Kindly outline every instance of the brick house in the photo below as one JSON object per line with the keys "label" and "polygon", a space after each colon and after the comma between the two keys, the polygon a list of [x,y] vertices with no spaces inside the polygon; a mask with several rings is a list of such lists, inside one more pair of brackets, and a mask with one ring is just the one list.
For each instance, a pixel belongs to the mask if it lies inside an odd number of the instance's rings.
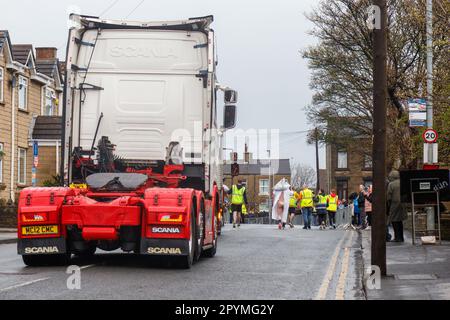
{"label": "brick house", "polygon": [[371,156],[363,153],[358,148],[358,144],[351,145],[346,147],[329,144],[326,147],[327,186],[331,189],[335,188],[340,199],[347,199],[351,193],[359,191],[359,185],[363,185],[367,186],[372,184],[372,161]]}
{"label": "brick house", "polygon": [[[277,160],[271,160],[271,167],[269,160],[252,160],[248,163],[240,162],[240,175],[234,178],[234,184],[239,180],[246,180],[247,199],[249,203],[248,211],[251,213],[262,212],[269,212],[270,179],[269,178],[269,173],[273,181],[273,185],[277,184],[281,179],[286,178],[289,182],[291,179],[291,168],[289,159],[281,159]],[[227,162],[224,166],[224,184],[228,186],[232,186],[231,169],[231,163]]]}
{"label": "brick house", "polygon": [[[58,105],[62,95],[62,79],[56,54],[56,48],[36,48],[36,56],[32,44],[12,45],[8,31],[0,31],[0,150],[2,151],[0,159],[0,199],[15,200],[18,192],[25,187],[32,185],[33,171],[33,130],[39,116],[59,116]],[[46,158],[45,152],[40,158]]]}

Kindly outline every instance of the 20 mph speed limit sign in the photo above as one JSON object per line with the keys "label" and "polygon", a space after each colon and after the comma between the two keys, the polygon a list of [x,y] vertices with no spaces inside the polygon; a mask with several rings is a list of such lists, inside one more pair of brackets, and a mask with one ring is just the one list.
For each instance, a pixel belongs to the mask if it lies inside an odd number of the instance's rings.
{"label": "20 mph speed limit sign", "polygon": [[436,143],[436,142],[438,138],[438,134],[435,130],[431,129],[429,129],[425,131],[423,135],[423,138],[426,143]]}

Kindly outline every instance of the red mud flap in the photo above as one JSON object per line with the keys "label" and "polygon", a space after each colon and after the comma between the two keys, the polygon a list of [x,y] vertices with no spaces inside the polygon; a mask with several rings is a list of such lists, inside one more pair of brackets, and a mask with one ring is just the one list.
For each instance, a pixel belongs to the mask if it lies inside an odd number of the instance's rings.
{"label": "red mud flap", "polygon": [[62,254],[66,253],[66,239],[61,237],[62,238],[45,238],[23,239],[18,239],[17,250],[18,248],[18,254],[23,255],[31,255],[54,254]]}
{"label": "red mud flap", "polygon": [[185,256],[189,255],[189,244],[188,240],[184,239],[155,239],[141,238],[141,244],[140,253],[145,255],[168,256]]}

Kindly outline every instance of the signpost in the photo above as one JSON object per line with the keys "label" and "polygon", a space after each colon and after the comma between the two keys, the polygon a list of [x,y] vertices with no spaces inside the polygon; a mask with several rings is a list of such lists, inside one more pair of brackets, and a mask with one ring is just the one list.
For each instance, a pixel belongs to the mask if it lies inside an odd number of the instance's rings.
{"label": "signpost", "polygon": [[33,158],[32,177],[32,186],[35,187],[37,182],[36,177],[37,168],[39,163],[39,155],[38,157],[39,151],[38,141],[33,141]]}
{"label": "signpost", "polygon": [[409,114],[409,126],[412,127],[425,127],[427,122],[427,118],[426,107],[427,101],[424,99],[408,99],[407,103],[407,107]]}
{"label": "signpost", "polygon": [[436,130],[432,129],[427,129],[423,134],[423,138],[425,143],[431,144],[436,143],[438,138],[438,134]]}

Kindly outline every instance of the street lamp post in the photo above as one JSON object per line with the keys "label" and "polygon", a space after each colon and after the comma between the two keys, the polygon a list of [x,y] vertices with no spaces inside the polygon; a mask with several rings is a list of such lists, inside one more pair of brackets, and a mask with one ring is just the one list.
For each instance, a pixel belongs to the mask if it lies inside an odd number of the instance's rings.
{"label": "street lamp post", "polygon": [[269,204],[269,224],[272,224],[272,220],[271,216],[272,212],[272,170],[271,155],[271,151],[269,150],[267,150],[269,159],[269,199],[268,200]]}

